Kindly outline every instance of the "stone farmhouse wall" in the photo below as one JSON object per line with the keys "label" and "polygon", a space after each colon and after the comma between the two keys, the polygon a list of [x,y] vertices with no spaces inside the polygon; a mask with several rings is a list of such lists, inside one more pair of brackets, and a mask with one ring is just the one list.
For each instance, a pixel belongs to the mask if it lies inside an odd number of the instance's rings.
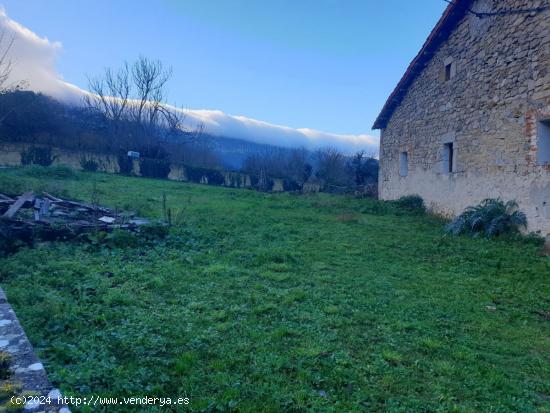
{"label": "stone farmhouse wall", "polygon": [[[381,135],[380,172],[379,191],[382,199],[394,199],[407,194],[420,194],[434,211],[450,216],[460,213],[466,207],[489,197],[500,197],[505,200],[516,200],[529,219],[529,231],[540,231],[543,236],[550,233],[550,164],[536,161],[542,145],[550,145],[550,140],[542,142],[540,121],[550,119],[550,11],[539,13],[503,15],[481,19],[467,13],[440,47],[413,82],[401,103],[394,111]],[[472,5],[472,10],[487,11],[533,7],[541,3],[533,0],[477,0]],[[453,169],[449,174],[445,144],[453,143]],[[445,65],[450,65],[450,80],[445,80]],[[399,168],[408,163],[406,172]],[[408,160],[401,159],[406,151]]]}

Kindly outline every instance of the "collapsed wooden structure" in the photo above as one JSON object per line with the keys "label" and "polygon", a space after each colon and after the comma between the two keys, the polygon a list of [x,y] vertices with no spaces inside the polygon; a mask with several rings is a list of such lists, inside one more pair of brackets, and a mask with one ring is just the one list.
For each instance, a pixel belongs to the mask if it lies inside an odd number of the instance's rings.
{"label": "collapsed wooden structure", "polygon": [[12,196],[0,193],[0,236],[10,240],[17,239],[27,242],[36,238],[49,239],[70,238],[88,231],[105,231],[109,232],[116,229],[136,230],[139,226],[149,223],[148,220],[136,218],[133,213],[124,213],[101,206],[59,198],[47,193],[39,197],[30,191],[18,196]]}

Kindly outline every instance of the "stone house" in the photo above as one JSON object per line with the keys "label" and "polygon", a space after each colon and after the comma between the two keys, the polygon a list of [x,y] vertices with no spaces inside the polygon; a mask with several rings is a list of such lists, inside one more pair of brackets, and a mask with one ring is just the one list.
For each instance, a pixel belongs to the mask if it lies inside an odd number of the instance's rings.
{"label": "stone house", "polygon": [[372,128],[381,130],[379,191],[381,199],[394,199],[407,194],[420,194],[432,210],[450,216],[460,213],[466,207],[489,197],[516,200],[529,219],[529,231],[539,231],[544,236],[550,234],[550,0],[454,0],[447,8],[424,44],[389,97]]}

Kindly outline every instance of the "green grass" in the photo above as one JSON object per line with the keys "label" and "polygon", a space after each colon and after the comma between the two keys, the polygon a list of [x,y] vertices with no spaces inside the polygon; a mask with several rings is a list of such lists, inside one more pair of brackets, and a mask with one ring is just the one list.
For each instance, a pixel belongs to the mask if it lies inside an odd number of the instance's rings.
{"label": "green grass", "polygon": [[39,176],[21,170],[0,170],[0,187],[48,189],[89,201],[95,187],[101,203],[160,218],[164,192],[178,222],[165,240],[132,248],[96,249],[74,243],[43,244],[0,259],[0,281],[54,383],[69,395],[150,395],[191,398],[190,406],[180,410],[160,407],[72,409],[76,411],[162,412],[167,411],[311,412],[377,411],[402,412],[550,412],[550,322],[533,312],[550,309],[550,259],[538,255],[538,248],[531,243],[442,236],[442,222],[435,217],[399,214],[385,203],[339,196],[274,194],[101,174],[79,173],[74,176]]}

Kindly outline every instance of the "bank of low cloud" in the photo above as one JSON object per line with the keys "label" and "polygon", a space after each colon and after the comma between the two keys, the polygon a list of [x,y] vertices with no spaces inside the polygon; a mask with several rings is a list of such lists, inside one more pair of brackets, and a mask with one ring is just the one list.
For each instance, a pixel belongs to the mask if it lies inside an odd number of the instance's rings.
{"label": "bank of low cloud", "polygon": [[[287,147],[305,147],[312,150],[322,147],[332,146],[346,152],[365,150],[372,154],[378,154],[378,138],[367,134],[356,135],[328,133],[307,128],[294,128],[278,125],[241,116],[230,115],[218,110],[203,110],[185,109],[190,128],[199,123],[203,123],[208,134],[236,138],[258,143],[269,144]],[[40,36],[10,18],[4,9],[0,8],[0,31],[3,31],[14,40],[9,56],[13,62],[13,68],[10,80],[13,84],[23,82],[28,89],[46,94],[68,103],[81,103],[85,91],[65,81],[55,68],[55,63],[62,46],[61,42],[52,42],[48,38]]]}

